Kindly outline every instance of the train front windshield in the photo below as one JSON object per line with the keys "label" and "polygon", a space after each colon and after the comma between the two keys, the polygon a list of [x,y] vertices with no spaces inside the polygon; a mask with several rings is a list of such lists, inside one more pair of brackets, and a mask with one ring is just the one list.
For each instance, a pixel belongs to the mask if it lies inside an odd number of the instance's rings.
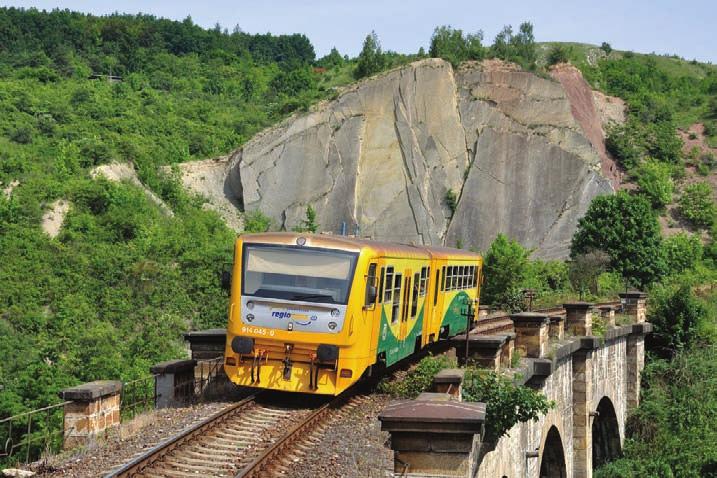
{"label": "train front windshield", "polygon": [[332,304],[346,304],[348,297],[357,255],[354,253],[305,247],[283,246],[253,245],[246,244],[243,253],[242,295],[286,300]]}

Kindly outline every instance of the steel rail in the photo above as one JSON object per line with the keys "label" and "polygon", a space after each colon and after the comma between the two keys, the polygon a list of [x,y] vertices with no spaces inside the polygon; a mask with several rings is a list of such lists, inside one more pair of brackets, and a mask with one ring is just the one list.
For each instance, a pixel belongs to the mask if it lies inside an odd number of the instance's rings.
{"label": "steel rail", "polygon": [[168,453],[197,436],[201,435],[253,404],[258,394],[254,394],[216,413],[204,420],[176,435],[160,443],[144,454],[127,463],[121,467],[106,474],[104,478],[128,478],[140,473],[146,468],[161,460]]}
{"label": "steel rail", "polygon": [[341,407],[353,394],[350,389],[312,412],[268,448],[261,452],[261,454],[245,467],[238,472],[234,478],[267,478],[266,468],[280,456],[286,453],[291,449],[292,445],[304,438],[324,420],[330,411]]}

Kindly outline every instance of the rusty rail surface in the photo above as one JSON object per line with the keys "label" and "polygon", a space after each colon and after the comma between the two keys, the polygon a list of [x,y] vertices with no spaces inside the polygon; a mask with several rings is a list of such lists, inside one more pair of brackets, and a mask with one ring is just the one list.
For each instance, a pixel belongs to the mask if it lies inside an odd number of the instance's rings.
{"label": "rusty rail surface", "polygon": [[181,445],[188,442],[197,437],[203,435],[211,429],[219,425],[228,419],[239,413],[255,402],[256,395],[251,395],[202,421],[201,422],[157,445],[144,454],[105,475],[105,478],[121,478],[137,476],[142,476],[143,471],[158,462],[169,453]]}

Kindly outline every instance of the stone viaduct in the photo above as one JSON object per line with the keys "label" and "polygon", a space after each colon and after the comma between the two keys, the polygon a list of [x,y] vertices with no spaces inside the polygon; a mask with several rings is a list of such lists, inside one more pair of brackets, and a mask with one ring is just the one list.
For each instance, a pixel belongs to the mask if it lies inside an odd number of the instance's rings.
{"label": "stone viaduct", "polygon": [[[590,478],[595,467],[620,456],[625,436],[625,425],[628,414],[639,402],[640,374],[644,365],[644,338],[651,330],[651,324],[645,322],[645,294],[640,292],[621,294],[621,305],[597,307],[587,303],[564,304],[564,310],[553,313],[519,313],[511,316],[512,332],[487,335],[469,334],[468,350],[471,357],[483,365],[497,370],[510,364],[513,350],[520,350],[523,366],[514,376],[517,382],[542,391],[556,406],[538,420],[519,423],[495,444],[480,443],[485,421],[485,404],[460,402],[461,369],[444,370],[434,380],[434,393],[426,393],[414,401],[400,401],[392,404],[381,413],[382,428],[390,432],[396,472],[402,476],[456,476],[484,478]],[[465,347],[465,335],[457,343],[457,348]],[[449,400],[444,392],[454,395]]]}

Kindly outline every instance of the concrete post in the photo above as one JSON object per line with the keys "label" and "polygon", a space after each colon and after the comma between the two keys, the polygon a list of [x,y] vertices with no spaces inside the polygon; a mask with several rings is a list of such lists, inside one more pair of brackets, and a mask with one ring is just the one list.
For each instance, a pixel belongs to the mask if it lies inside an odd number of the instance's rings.
{"label": "concrete post", "polygon": [[652,324],[645,322],[633,325],[631,334],[628,336],[626,346],[626,368],[627,372],[626,383],[627,389],[626,398],[628,410],[632,410],[639,405],[641,373],[644,368],[645,350],[644,352],[645,335],[652,331]]}
{"label": "concrete post", "polygon": [[608,305],[603,306],[599,306],[598,308],[600,311],[601,318],[608,327],[616,327],[615,318],[615,307]]}
{"label": "concrete post", "polygon": [[593,304],[585,302],[564,303],[563,305],[566,311],[566,327],[570,334],[577,336],[589,336],[592,332],[592,310]]}
{"label": "concrete post", "polygon": [[163,408],[175,407],[184,403],[194,395],[194,372],[196,360],[170,360],[153,365],[150,369],[150,372],[155,375],[155,387],[156,395],[155,408]]}
{"label": "concrete post", "polygon": [[94,381],[63,390],[59,394],[60,398],[71,403],[64,405],[64,432],[63,449],[71,449],[77,447],[90,445],[108,429],[118,426],[121,422],[120,407],[122,381]]}
{"label": "concrete post", "polygon": [[442,399],[438,400],[430,399],[435,397],[426,395],[427,400],[404,400],[392,403],[380,413],[381,429],[390,433],[390,445],[394,453],[394,472],[397,476],[416,477],[473,477],[485,419],[485,404],[460,402]]}
{"label": "concrete post", "polygon": [[624,312],[633,317],[636,323],[641,323],[646,321],[646,306],[647,294],[640,291],[632,291],[619,294]]}
{"label": "concrete post", "polygon": [[565,319],[562,315],[552,315],[548,317],[550,321],[549,328],[549,337],[558,340],[563,340],[564,337]]}
{"label": "concrete post", "polygon": [[509,316],[513,322],[516,336],[515,348],[521,351],[525,357],[538,358],[542,357],[546,352],[547,348],[548,336],[549,320],[547,315],[533,312],[523,312]]}
{"label": "concrete post", "polygon": [[464,375],[465,369],[454,368],[440,370],[433,378],[433,390],[434,392],[447,394],[460,401],[462,398],[461,393],[462,387],[461,387]]}

